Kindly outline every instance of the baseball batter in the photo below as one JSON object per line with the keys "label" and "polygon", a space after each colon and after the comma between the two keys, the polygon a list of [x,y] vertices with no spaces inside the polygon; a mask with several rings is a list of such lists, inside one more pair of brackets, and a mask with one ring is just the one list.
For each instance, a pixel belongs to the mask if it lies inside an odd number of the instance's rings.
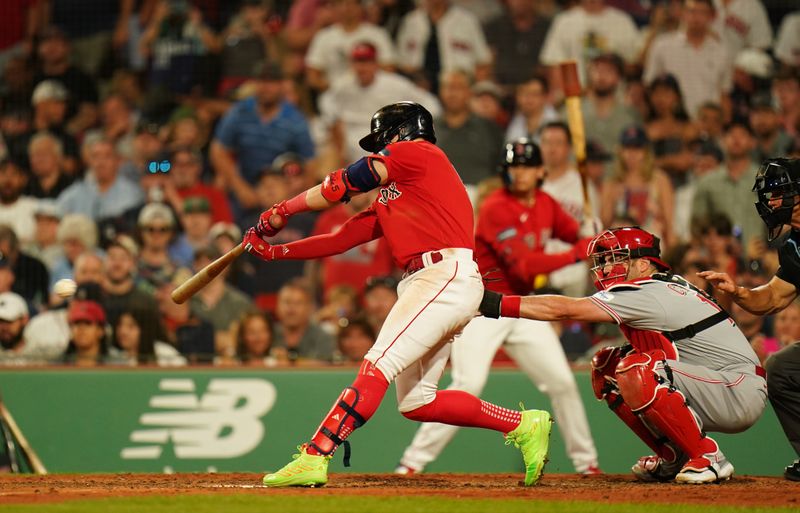
{"label": "baseball batter", "polygon": [[592,382],[595,393],[657,454],[639,459],[631,469],[638,479],[649,481],[676,481],[686,483],[710,483],[730,479],[735,469],[706,431],[733,433],[744,431],[756,422],[765,408],[767,395],[765,374],[747,340],[725,311],[709,296],[670,271],[660,257],[659,238],[637,227],[626,227],[603,232],[592,241],[590,248],[596,285],[599,291],[590,297],[578,298],[550,295],[523,297],[486,292],[480,308],[483,315],[546,320],[572,319],[594,322],[616,322],[630,344],[622,347],[606,347],[597,352],[592,361]]}
{"label": "baseball batter", "polygon": [[[496,292],[524,295],[530,293],[536,275],[546,273],[584,259],[590,239],[579,240],[579,224],[550,196],[539,189],[545,173],[539,146],[526,138],[507,144],[501,173],[505,187],[489,195],[479,210],[475,240],[477,260],[481,273],[487,277],[486,287]],[[584,473],[598,473],[597,454],[577,387],[559,339],[550,322],[522,319],[493,319],[477,316],[466,327],[451,351],[452,383],[447,390],[462,390],[479,396],[485,385],[495,353],[503,345],[508,353],[539,388],[550,397],[555,417],[563,434],[567,450],[577,471]],[[422,471],[426,465],[438,457],[457,432],[457,426],[438,424],[423,424],[404,453],[396,472],[406,474]],[[551,239],[566,241],[568,250],[557,254],[545,254],[545,247]]]}
{"label": "baseball batter", "polygon": [[[476,315],[484,287],[474,259],[473,213],[465,188],[445,154],[436,145],[431,114],[417,103],[401,102],[381,108],[371,119],[371,132],[359,142],[371,154],[342,169],[332,172],[323,183],[263,213],[257,227],[249,229],[242,244],[247,250],[265,260],[318,258],[333,255],[384,235],[397,264],[407,271],[398,288],[398,298],[351,386],[344,389],[308,443],[302,445],[294,460],[277,472],[264,476],[264,484],[271,487],[324,485],[327,481],[327,463],[338,446],[345,443],[345,465],[349,464],[347,437],[375,413],[391,381],[395,381],[400,413],[412,420],[491,429],[506,434],[506,442],[521,449],[526,469],[525,485],[535,484],[541,476],[548,449],[551,419],[548,412],[538,410],[514,411],[481,400],[464,391],[436,389],[450,352],[450,339]],[[355,195],[380,187],[378,197],[370,208],[352,217],[337,232],[272,247],[263,238],[272,236],[291,214],[328,208]]]}
{"label": "baseball batter", "polygon": [[[782,310],[791,304],[800,293],[800,214],[800,159],[773,158],[763,162],[753,189],[758,194],[757,211],[769,230],[769,239],[773,240],[779,235],[784,225],[790,225],[791,229],[783,240],[779,250],[780,267],[774,277],[765,285],[752,289],[737,286],[729,274],[712,271],[705,271],[698,274],[711,282],[714,287],[730,295],[737,304],[752,313],[770,315]],[[773,354],[766,362],[769,399],[789,441],[798,455],[800,455],[800,388],[797,378],[800,373],[800,343],[794,343]],[[800,460],[796,460],[784,469],[784,478],[794,481],[800,481]]]}

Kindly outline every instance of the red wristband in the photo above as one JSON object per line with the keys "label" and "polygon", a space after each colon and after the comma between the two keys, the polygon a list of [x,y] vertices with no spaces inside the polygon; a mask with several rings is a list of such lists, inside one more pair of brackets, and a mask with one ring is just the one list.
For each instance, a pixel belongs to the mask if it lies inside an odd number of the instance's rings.
{"label": "red wristband", "polygon": [[306,201],[307,190],[290,199],[285,201],[285,206],[287,215],[293,215],[298,213],[305,212],[310,210]]}
{"label": "red wristband", "polygon": [[500,311],[501,318],[502,317],[520,318],[521,296],[511,295],[504,295],[501,300]]}

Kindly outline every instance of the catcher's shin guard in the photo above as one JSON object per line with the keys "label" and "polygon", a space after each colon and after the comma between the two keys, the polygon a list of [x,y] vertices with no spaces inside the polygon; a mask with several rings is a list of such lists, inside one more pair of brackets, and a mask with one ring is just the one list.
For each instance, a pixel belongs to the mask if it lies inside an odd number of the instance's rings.
{"label": "catcher's shin guard", "polygon": [[655,429],[691,459],[700,457],[704,454],[717,452],[718,448],[715,442],[703,433],[697,417],[688,405],[684,395],[656,372],[656,369],[666,368],[665,353],[659,349],[646,353],[637,353],[622,359],[617,367],[617,383],[625,404],[647,425]]}
{"label": "catcher's shin guard", "polygon": [[[365,360],[362,364],[356,379],[351,386],[345,388],[314,434],[307,448],[308,454],[327,455],[332,455],[354,430],[364,424],[376,411],[388,387],[388,382],[383,375],[372,363]],[[349,447],[345,446],[345,466],[349,466]]]}

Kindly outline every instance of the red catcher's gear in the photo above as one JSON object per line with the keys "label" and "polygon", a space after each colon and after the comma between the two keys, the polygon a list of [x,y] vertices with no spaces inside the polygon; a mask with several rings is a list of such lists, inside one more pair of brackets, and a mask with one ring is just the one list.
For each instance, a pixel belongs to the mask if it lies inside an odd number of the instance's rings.
{"label": "red catcher's gear", "polygon": [[628,269],[626,263],[632,259],[644,258],[650,261],[661,271],[669,271],[670,267],[660,258],[660,241],[658,237],[638,227],[624,227],[604,231],[593,239],[589,246],[588,252],[593,261],[592,271],[595,276],[595,286],[600,290],[604,290],[613,285],[628,280]]}

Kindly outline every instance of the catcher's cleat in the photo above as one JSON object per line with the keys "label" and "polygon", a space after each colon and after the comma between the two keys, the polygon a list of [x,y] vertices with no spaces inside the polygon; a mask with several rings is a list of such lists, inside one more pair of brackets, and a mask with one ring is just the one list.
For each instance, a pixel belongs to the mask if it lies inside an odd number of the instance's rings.
{"label": "catcher's cleat", "polygon": [[792,465],[788,466],[784,469],[784,475],[785,479],[793,481],[800,481],[800,460],[796,460]]}
{"label": "catcher's cleat", "polygon": [[676,476],[675,480],[680,483],[699,484],[715,483],[730,479],[734,472],[734,466],[727,460],[722,452],[718,450],[714,453],[707,453],[700,457],[691,459],[687,462]]}
{"label": "catcher's cleat", "polygon": [[637,479],[647,482],[666,482],[673,481],[682,468],[682,461],[678,460],[672,462],[664,460],[658,456],[652,455],[641,457],[634,466],[630,469]]}
{"label": "catcher's cleat", "polygon": [[505,444],[519,448],[522,453],[526,471],[524,485],[528,486],[535,485],[540,479],[543,473],[544,467],[548,459],[549,440],[552,426],[552,420],[549,412],[542,410],[524,410],[519,426],[507,434]]}
{"label": "catcher's cleat", "polygon": [[306,445],[298,446],[299,453],[292,456],[294,460],[276,472],[264,476],[263,480],[263,484],[268,487],[288,487],[292,486],[307,487],[324,486],[327,482],[327,477],[328,463],[332,456],[311,455],[306,452]]}

